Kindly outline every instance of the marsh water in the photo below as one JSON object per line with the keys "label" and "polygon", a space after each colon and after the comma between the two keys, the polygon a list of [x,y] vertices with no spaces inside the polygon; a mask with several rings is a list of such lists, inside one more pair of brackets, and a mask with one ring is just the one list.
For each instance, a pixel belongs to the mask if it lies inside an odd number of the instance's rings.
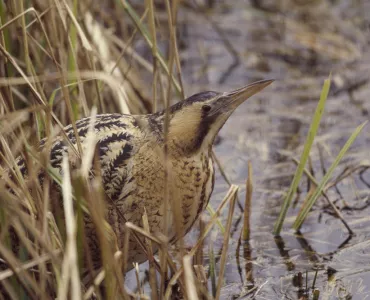
{"label": "marsh water", "polygon": [[[324,198],[319,198],[297,235],[291,227],[309,189],[307,178],[303,176],[294,205],[290,208],[280,237],[274,237],[272,230],[280,210],[284,195],[288,190],[296,168],[292,158],[299,159],[324,80],[332,73],[332,84],[324,115],[310,156],[313,174],[319,182],[346,141],[357,126],[369,119],[370,107],[370,1],[281,1],[196,1],[200,7],[181,8],[178,18],[179,39],[186,95],[205,90],[227,91],[260,79],[276,79],[273,84],[243,104],[232,116],[221,131],[214,149],[229,180],[240,186],[239,201],[244,204],[248,160],[252,162],[254,190],[251,211],[251,240],[237,249],[241,226],[240,217],[242,213],[237,205],[229,246],[222,299],[246,299],[250,297],[257,299],[312,299],[312,284],[320,291],[320,299],[365,299],[370,297],[370,171],[364,169],[369,163],[370,132],[368,124],[335,171],[333,179],[345,170],[363,166],[364,173],[357,171],[347,176],[326,192],[340,210],[354,233],[350,235],[344,225],[335,215]],[[228,185],[218,171],[211,204],[215,209],[228,191]],[[220,231],[213,240],[209,239],[207,244],[212,243],[217,256],[224,243]],[[197,228],[188,237],[189,246],[197,236]],[[208,248],[204,248],[207,266]],[[226,212],[221,219],[226,222]]]}

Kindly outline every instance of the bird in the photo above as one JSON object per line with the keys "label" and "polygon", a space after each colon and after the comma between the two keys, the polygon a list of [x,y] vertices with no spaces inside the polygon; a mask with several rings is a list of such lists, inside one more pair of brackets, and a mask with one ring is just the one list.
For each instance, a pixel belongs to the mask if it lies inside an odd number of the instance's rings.
{"label": "bird", "polygon": [[[113,231],[118,249],[125,248],[125,221],[141,227],[143,213],[147,213],[151,234],[161,233],[167,235],[169,241],[173,242],[184,236],[191,228],[208,204],[214,187],[215,177],[212,154],[212,147],[215,137],[236,108],[249,98],[271,84],[274,80],[261,80],[229,92],[220,92],[208,91],[198,93],[159,112],[143,115],[132,115],[115,113],[98,115],[81,119],[75,122],[75,128],[71,125],[64,128],[64,135],[58,135],[48,147],[50,168],[61,175],[63,174],[62,163],[63,157],[67,156],[71,166],[77,166],[77,157],[71,146],[75,147],[79,139],[83,154],[91,144],[87,142],[89,129],[92,128],[96,144],[95,148],[100,166],[100,175],[105,196],[111,200],[106,203],[106,219]],[[94,267],[98,268],[103,263],[97,234],[90,216],[84,216],[86,237]],[[129,242],[126,271],[132,268],[134,262],[141,263],[147,260],[147,255],[138,242],[131,235]],[[61,192],[57,185],[51,187],[51,201],[62,205]],[[27,162],[20,156],[17,161],[17,166],[24,179],[28,176]],[[38,175],[42,187],[46,172]],[[40,151],[46,147],[46,140],[41,140]],[[165,200],[165,190],[169,199],[167,203]],[[180,229],[176,227],[176,223],[182,225]],[[168,221],[163,217],[168,215]],[[77,130],[78,137],[74,134]]]}

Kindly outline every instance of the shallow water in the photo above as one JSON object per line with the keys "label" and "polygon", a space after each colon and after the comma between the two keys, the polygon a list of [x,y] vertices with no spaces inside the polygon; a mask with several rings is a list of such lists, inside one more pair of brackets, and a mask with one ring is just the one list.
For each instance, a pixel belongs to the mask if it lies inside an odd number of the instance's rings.
{"label": "shallow water", "polygon": [[[252,161],[254,180],[251,221],[251,240],[237,250],[237,241],[241,231],[240,209],[236,206],[234,226],[231,234],[222,299],[298,299],[308,294],[312,298],[312,285],[317,270],[315,288],[320,290],[320,299],[364,299],[370,296],[370,223],[369,186],[360,180],[358,171],[327,191],[329,198],[335,203],[354,232],[352,236],[334,215],[324,199],[319,199],[301,229],[301,235],[295,234],[291,227],[308,190],[307,179],[303,177],[296,205],[289,210],[281,236],[276,239],[271,233],[295,170],[291,157],[299,158],[324,80],[332,72],[332,86],[318,134],[312,149],[311,157],[314,176],[319,181],[355,128],[370,117],[370,85],[368,81],[370,66],[370,36],[369,31],[370,15],[364,12],[370,11],[370,1],[287,1],[249,1],[261,3],[261,7],[252,6],[248,1],[208,1],[215,4],[207,19],[200,9],[181,8],[179,15],[179,41],[183,46],[181,53],[186,94],[207,90],[227,91],[260,79],[276,79],[273,84],[243,104],[232,116],[220,133],[220,141],[214,148],[227,176],[232,183],[240,185],[239,200],[244,203],[247,162]],[[334,178],[346,168],[369,163],[370,130],[367,125],[336,170]],[[216,208],[227,192],[228,186],[218,171],[211,205]],[[223,236],[219,233],[213,242],[216,253],[222,249]],[[191,246],[197,236],[197,228],[187,237]],[[370,170],[362,175],[370,183]],[[330,270],[336,270],[331,277]],[[226,214],[222,217],[226,223]]]}
{"label": "shallow water", "polygon": [[[255,295],[256,299],[297,299],[306,294],[306,280],[310,288],[318,269],[315,287],[319,289],[322,299],[362,299],[370,297],[370,249],[369,187],[359,179],[358,172],[344,180],[328,191],[329,198],[340,208],[347,206],[355,209],[342,209],[342,214],[355,234],[350,236],[340,220],[335,217],[323,198],[319,199],[301,229],[302,235],[296,235],[291,228],[294,219],[307,192],[307,180],[303,177],[297,206],[289,210],[281,237],[275,239],[271,232],[278,215],[284,194],[289,188],[295,169],[291,156],[299,159],[307,132],[318,100],[324,79],[332,72],[333,81],[331,91],[311,156],[314,173],[317,180],[323,178],[323,168],[328,168],[354,129],[369,118],[370,103],[367,97],[370,93],[369,74],[369,26],[370,16],[363,11],[370,11],[369,1],[313,1],[308,5],[299,5],[299,1],[280,1],[280,6],[271,1],[263,1],[263,9],[253,7],[244,0],[227,4],[216,3],[210,16],[233,46],[238,55],[238,62],[230,72],[233,59],[214,28],[200,13],[189,10],[180,14],[187,35],[183,37],[186,47],[181,55],[185,57],[183,69],[187,91],[213,90],[224,91],[236,88],[258,79],[275,78],[275,82],[264,91],[249,100],[238,109],[220,132],[221,142],[215,146],[215,151],[230,181],[241,186],[239,197],[243,203],[248,160],[252,161],[254,176],[254,187],[251,223],[251,238],[248,244],[237,251],[237,240],[240,234],[241,224],[236,218],[242,212],[236,207],[235,226],[230,243],[222,299],[247,298]],[[369,161],[370,132],[366,126],[338,168],[335,177],[345,168]],[[213,207],[217,207],[229,187],[218,173],[216,186],[211,202]],[[222,235],[218,234],[214,244],[217,252],[222,246]],[[328,279],[328,267],[338,271]],[[363,177],[370,183],[370,169]],[[320,161],[319,148],[322,154],[324,167]],[[238,262],[236,252],[241,256]]]}

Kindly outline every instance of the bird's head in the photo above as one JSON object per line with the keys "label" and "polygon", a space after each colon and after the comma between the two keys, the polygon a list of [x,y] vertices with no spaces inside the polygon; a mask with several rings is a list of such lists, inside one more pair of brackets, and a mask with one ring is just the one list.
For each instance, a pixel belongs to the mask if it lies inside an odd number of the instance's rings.
{"label": "bird's head", "polygon": [[170,119],[168,135],[168,141],[171,147],[175,147],[185,154],[191,154],[206,147],[209,148],[212,144],[215,137],[226,121],[235,109],[247,99],[260,91],[273,82],[273,80],[262,80],[230,92],[222,93],[209,91],[196,94],[170,107]]}

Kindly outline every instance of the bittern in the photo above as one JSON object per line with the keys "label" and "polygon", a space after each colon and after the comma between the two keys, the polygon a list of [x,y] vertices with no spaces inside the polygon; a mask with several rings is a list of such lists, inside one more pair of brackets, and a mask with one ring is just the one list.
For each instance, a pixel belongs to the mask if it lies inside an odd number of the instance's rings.
{"label": "bittern", "polygon": [[[211,152],[215,137],[235,109],[247,99],[260,91],[270,84],[273,80],[262,80],[230,92],[222,93],[210,91],[196,94],[171,106],[168,110],[146,115],[101,114],[96,116],[93,131],[97,140],[96,147],[104,192],[111,200],[106,203],[106,219],[113,230],[119,248],[124,249],[125,220],[142,227],[142,217],[146,209],[151,233],[155,235],[159,232],[167,234],[169,240],[174,241],[187,233],[207,205],[214,187],[214,170]],[[71,146],[77,144],[75,131],[71,125],[64,128],[65,136],[61,135],[51,142],[50,167],[62,175],[62,157],[67,154],[71,166],[76,165],[76,155]],[[85,233],[94,266],[101,266],[101,259],[99,241],[91,219],[85,215]],[[142,262],[147,259],[144,250],[131,235],[128,256],[128,269],[132,267],[133,262]],[[86,140],[92,118],[88,117],[75,122],[80,142],[83,150],[90,145]],[[29,176],[24,158],[19,158],[17,162],[20,171],[24,177]],[[58,190],[57,185],[51,187],[52,202],[62,203],[61,194],[52,190]],[[176,221],[182,223],[181,234],[176,228]],[[42,182],[46,172],[38,175]],[[40,148],[44,148],[46,142],[42,140]],[[165,189],[169,199],[165,201]],[[164,215],[168,215],[168,221],[164,220]],[[176,208],[180,216],[175,213]],[[165,203],[169,204],[166,208]]]}

